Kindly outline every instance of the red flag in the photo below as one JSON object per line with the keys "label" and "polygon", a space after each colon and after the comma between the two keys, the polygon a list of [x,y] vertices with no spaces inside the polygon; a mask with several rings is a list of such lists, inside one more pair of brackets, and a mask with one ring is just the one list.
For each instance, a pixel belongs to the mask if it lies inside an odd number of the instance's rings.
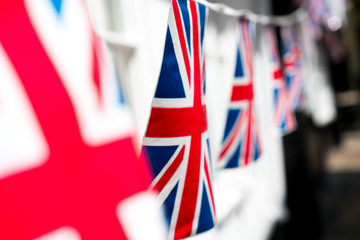
{"label": "red flag", "polygon": [[120,85],[106,60],[101,44],[94,35],[81,1],[15,1],[0,1],[0,101],[1,123],[5,123],[0,139],[0,239],[32,239],[63,228],[84,239],[127,239],[126,230],[122,227],[117,215],[120,201],[147,188],[150,182],[150,177],[144,160],[136,157],[132,140],[134,132],[129,110],[122,97]]}

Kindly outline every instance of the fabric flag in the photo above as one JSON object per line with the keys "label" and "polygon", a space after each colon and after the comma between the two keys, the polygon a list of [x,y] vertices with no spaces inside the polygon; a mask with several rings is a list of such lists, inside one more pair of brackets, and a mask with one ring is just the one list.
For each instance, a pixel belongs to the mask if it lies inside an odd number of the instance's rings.
{"label": "fabric flag", "polygon": [[309,33],[312,38],[316,38],[318,41],[323,35],[323,26],[332,31],[337,31],[340,27],[346,23],[347,0],[305,0],[304,3],[309,11]]}
{"label": "fabric flag", "polygon": [[323,34],[322,25],[327,26],[327,20],[332,16],[331,13],[327,0],[308,0],[304,2],[309,10],[310,30],[310,34],[311,34],[313,38],[319,39],[321,38]]}
{"label": "fabric flag", "polygon": [[302,57],[302,49],[301,49],[298,41],[296,41],[296,30],[294,26],[287,26],[281,28],[280,33],[282,42],[283,50],[283,55],[282,55],[284,66],[284,73],[287,87],[289,91],[289,99],[295,111],[303,107],[303,80]]}
{"label": "fabric flag", "polygon": [[286,134],[295,130],[297,125],[295,115],[293,109],[291,97],[289,88],[285,80],[280,60],[279,55],[277,44],[277,39],[275,33],[275,29],[270,26],[265,29],[265,34],[267,41],[269,51],[268,52],[268,60],[270,64],[271,83],[273,91],[273,124],[279,129],[282,134]]}
{"label": "fabric flag", "polygon": [[160,201],[164,203],[169,224],[169,239],[178,239],[191,236],[213,228],[215,224],[215,212],[211,181],[212,176],[207,129],[205,98],[205,64],[203,48],[204,33],[207,11],[204,6],[193,1],[181,0],[173,0],[169,15],[164,54],[158,83],[152,105],[150,117],[144,140],[144,148],[148,154],[155,177],[151,187],[158,191]]}
{"label": "fabric flag", "polygon": [[269,56],[273,56],[273,49],[271,48],[270,39],[267,34],[268,28],[273,32],[274,28],[270,26],[261,26],[259,30],[259,44],[257,48],[255,71],[254,90],[257,97],[259,126],[261,132],[262,148],[262,154],[261,161],[255,165],[258,167],[255,180],[258,181],[255,190],[255,194],[258,194],[259,201],[256,204],[256,209],[264,214],[263,218],[272,219],[275,221],[282,221],[286,215],[285,200],[285,174],[283,150],[282,141],[282,137],[279,133],[279,129],[273,124],[274,110],[274,88],[273,75],[275,67],[273,61],[269,61]]}
{"label": "fabric flag", "polygon": [[258,159],[261,153],[261,149],[259,137],[259,131],[256,116],[256,112],[254,108],[253,79],[254,75],[253,68],[253,31],[252,26],[249,21],[240,21],[240,36],[237,49],[236,62],[236,66],[230,102],[227,114],[227,118],[220,152],[217,164],[220,168],[232,168],[246,165]]}
{"label": "fabric flag", "polygon": [[15,0],[11,1],[0,1],[0,194],[0,239],[48,239],[56,236],[62,239],[133,239],[123,225],[122,216],[122,200],[147,189],[151,181],[151,177],[146,161],[136,157],[132,139],[135,133],[128,107],[122,97],[121,88],[115,73],[99,40],[92,31],[83,1],[55,0]]}
{"label": "fabric flag", "polygon": [[[309,22],[308,20],[309,27],[309,31],[307,34],[312,38],[319,41],[319,40],[324,39],[325,46],[330,54],[331,59],[336,62],[342,61],[345,57],[345,53],[339,38],[337,34],[331,33],[337,31],[346,24],[346,4],[347,0],[307,0],[305,2],[306,6],[309,11]],[[331,31],[325,31],[326,29]]]}
{"label": "fabric flag", "polygon": [[326,63],[324,50],[318,47],[309,34],[309,26],[307,21],[301,22],[301,25],[304,62],[304,79],[306,79],[304,90],[306,98],[306,108],[308,113],[310,114],[315,125],[320,126],[325,126],[334,120],[336,116],[336,107],[334,90],[329,82],[329,70]]}

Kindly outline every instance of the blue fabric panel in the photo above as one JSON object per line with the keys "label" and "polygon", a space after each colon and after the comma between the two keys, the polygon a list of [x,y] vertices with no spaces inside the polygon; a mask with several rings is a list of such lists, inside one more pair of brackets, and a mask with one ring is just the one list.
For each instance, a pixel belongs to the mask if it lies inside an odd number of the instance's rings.
{"label": "blue fabric panel", "polygon": [[116,79],[115,77],[117,91],[118,93],[118,101],[121,105],[122,104],[126,103],[123,92],[121,84],[119,75],[117,71],[115,71]]}
{"label": "blue fabric panel", "polygon": [[287,89],[289,89],[291,85],[292,77],[287,74],[286,75],[285,80],[286,78],[286,83]]}
{"label": "blue fabric panel", "polygon": [[210,204],[211,200],[209,199],[208,198],[206,191],[205,185],[203,182],[203,189],[201,206],[199,219],[199,223],[197,231],[197,233],[200,233],[212,228],[213,227],[214,227],[213,217],[212,216]]}
{"label": "blue fabric panel", "polygon": [[61,14],[62,2],[64,1],[60,0],[51,0],[52,5],[54,6],[55,10],[59,16]]}
{"label": "blue fabric panel", "polygon": [[175,152],[177,150],[178,146],[145,146],[146,151],[149,157],[153,172],[156,177],[168,162]]}
{"label": "blue fabric panel", "polygon": [[259,157],[259,147],[258,149],[259,146],[257,141],[255,139],[254,146],[254,159],[252,160],[256,161]]}
{"label": "blue fabric panel", "polygon": [[239,142],[239,144],[237,148],[236,149],[236,150],[233,155],[229,160],[229,161],[225,167],[226,168],[234,168],[239,166],[240,151],[241,147],[241,142]]}
{"label": "blue fabric panel", "polygon": [[282,119],[281,124],[281,126],[280,126],[283,132],[286,130],[286,117],[285,115]]}
{"label": "blue fabric panel", "polygon": [[169,28],[168,27],[166,38],[165,47],[162,65],[159,79],[157,87],[155,94],[155,98],[184,98],[186,97],[180,73],[178,64],[174,50],[173,44]]}
{"label": "blue fabric panel", "polygon": [[236,121],[240,115],[241,111],[240,109],[230,109],[228,112],[226,125],[225,126],[225,130],[224,132],[223,143],[228,136],[230,132],[234,126],[234,125]]}
{"label": "blue fabric panel", "polygon": [[203,48],[203,43],[205,28],[206,11],[205,5],[204,7],[202,4],[198,4],[199,8],[200,22],[200,26],[201,30],[200,28],[201,45],[201,51]]}
{"label": "blue fabric panel", "polygon": [[275,88],[273,92],[274,95],[272,96],[274,97],[273,102],[274,100],[273,104],[276,105],[277,103],[278,96],[279,92],[279,89],[277,88]]}
{"label": "blue fabric panel", "polygon": [[178,186],[179,183],[177,183],[168,196],[164,202],[165,206],[165,216],[168,223],[170,225],[175,202]]}
{"label": "blue fabric panel", "polygon": [[189,10],[190,10],[187,5],[188,0],[178,0],[181,11],[183,22],[186,34],[187,41],[190,54],[191,54],[191,40],[190,29],[191,31],[190,25],[190,21]]}
{"label": "blue fabric panel", "polygon": [[243,65],[242,61],[239,46],[237,49],[236,63],[235,76],[236,77],[242,77],[244,76],[244,72]]}

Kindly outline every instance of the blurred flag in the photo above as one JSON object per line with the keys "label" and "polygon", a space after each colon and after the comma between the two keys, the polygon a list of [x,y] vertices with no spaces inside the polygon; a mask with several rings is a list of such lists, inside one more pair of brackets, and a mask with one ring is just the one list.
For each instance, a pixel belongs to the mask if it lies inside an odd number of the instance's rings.
{"label": "blurred flag", "polygon": [[330,54],[331,59],[336,62],[340,62],[344,60],[345,56],[345,52],[340,42],[338,34],[331,33],[338,31],[342,26],[346,25],[347,21],[346,16],[346,11],[350,6],[349,1],[345,0],[306,0],[305,3],[309,12],[309,31],[307,34],[311,36],[312,39],[319,40],[323,39],[327,50]]}
{"label": "blurred flag", "polygon": [[330,16],[331,18],[330,9],[328,5],[327,0],[306,0],[305,3],[309,11],[310,34],[311,34],[313,38],[317,39],[321,39],[323,32],[321,28],[324,23],[326,26],[327,18],[328,20]]}
{"label": "blurred flag", "polygon": [[346,17],[346,11],[348,7],[348,0],[306,0],[305,3],[309,11],[310,29],[310,33],[312,38],[317,38],[317,39],[321,38],[323,32],[322,28],[323,26],[332,31],[336,31],[340,29],[343,25],[343,24],[347,22]]}
{"label": "blurred flag", "polygon": [[259,200],[256,206],[259,211],[265,210],[266,214],[269,218],[280,220],[284,218],[286,214],[285,201],[285,173],[283,151],[282,138],[279,127],[274,124],[274,111],[275,103],[274,94],[275,90],[284,86],[283,79],[279,78],[274,79],[274,73],[277,78],[277,74],[282,75],[278,71],[279,69],[278,52],[274,52],[271,47],[273,39],[269,35],[269,31],[274,34],[274,26],[259,26],[258,37],[259,42],[257,46],[255,71],[254,88],[258,110],[259,127],[261,132],[262,150],[261,161],[256,164],[259,172],[256,181],[258,181],[256,188]]}
{"label": "blurred flag", "polygon": [[303,77],[302,51],[299,43],[297,34],[300,34],[296,26],[288,26],[280,28],[280,33],[281,37],[283,54],[282,55],[284,66],[284,74],[285,80],[289,93],[289,100],[294,110],[297,110],[303,107],[303,84],[304,86]]}
{"label": "blurred flag", "polygon": [[170,227],[169,239],[178,239],[191,236],[213,228],[215,224],[215,213],[211,179],[212,175],[207,130],[205,99],[205,64],[203,48],[203,41],[207,12],[204,6],[193,1],[181,0],[173,0],[170,11],[163,60],[147,130],[144,139],[144,148],[149,156],[155,178],[150,187],[159,191],[159,200],[165,204],[167,217]]}
{"label": "blurred flag", "polygon": [[304,77],[305,83],[304,90],[306,102],[306,110],[310,115],[315,125],[320,126],[325,126],[334,120],[336,116],[336,107],[334,91],[329,81],[329,70],[326,62],[324,48],[319,48],[316,42],[311,37],[309,33],[309,25],[307,21],[301,22],[302,40],[304,62]]}
{"label": "blurred flag", "polygon": [[280,60],[279,55],[277,44],[277,40],[274,27],[270,26],[265,29],[266,37],[268,41],[267,46],[269,50],[268,51],[271,75],[271,83],[273,91],[273,122],[276,127],[284,134],[294,131],[297,125],[295,115],[293,109],[292,102],[290,98],[290,90],[285,81],[283,71]]}
{"label": "blurred flag", "polygon": [[254,107],[253,80],[253,32],[252,25],[247,21],[240,21],[240,34],[239,43],[237,49],[236,65],[231,98],[228,111],[224,134],[222,142],[222,146],[217,164],[222,168],[231,168],[249,164],[249,163],[258,159],[261,153],[258,124]]}
{"label": "blurred flag", "polygon": [[[139,235],[130,230],[132,224],[127,216],[133,205],[128,197],[140,192],[134,199],[137,204],[147,203],[150,195],[142,192],[148,188],[151,178],[145,161],[136,157],[133,145],[134,129],[128,107],[122,97],[120,84],[106,54],[91,28],[83,1],[57,0],[14,0],[12,1],[0,1],[0,194],[0,239],[128,239],[137,239]],[[142,230],[144,219],[150,220],[143,211],[137,220],[137,228]],[[126,206],[126,213],[121,201],[125,198]]]}

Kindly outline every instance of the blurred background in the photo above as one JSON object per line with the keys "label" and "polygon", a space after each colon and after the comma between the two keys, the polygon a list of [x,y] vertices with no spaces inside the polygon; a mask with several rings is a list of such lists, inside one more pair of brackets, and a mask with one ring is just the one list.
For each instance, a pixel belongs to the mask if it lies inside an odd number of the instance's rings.
{"label": "blurred background", "polygon": [[[342,239],[359,239],[360,235],[360,183],[360,174],[359,170],[360,156],[360,110],[359,85],[360,81],[359,44],[359,26],[360,2],[356,0],[344,1],[345,11],[341,26],[338,30],[332,31],[330,26],[322,25],[321,36],[317,36],[317,44],[322,50],[323,60],[328,72],[328,79],[335,92],[337,115],[333,122],[325,126],[319,127],[305,115],[298,113],[299,129],[295,132],[283,138],[284,143],[287,187],[287,196],[286,201],[290,214],[290,218],[276,227],[271,239],[327,239],[331,240]],[[273,13],[277,15],[286,14],[297,8],[302,1],[293,1],[273,0],[271,6]],[[328,1],[329,6],[333,5],[336,11],[342,7],[335,7],[341,1]],[[312,1],[316,4],[321,4],[321,1]]]}

